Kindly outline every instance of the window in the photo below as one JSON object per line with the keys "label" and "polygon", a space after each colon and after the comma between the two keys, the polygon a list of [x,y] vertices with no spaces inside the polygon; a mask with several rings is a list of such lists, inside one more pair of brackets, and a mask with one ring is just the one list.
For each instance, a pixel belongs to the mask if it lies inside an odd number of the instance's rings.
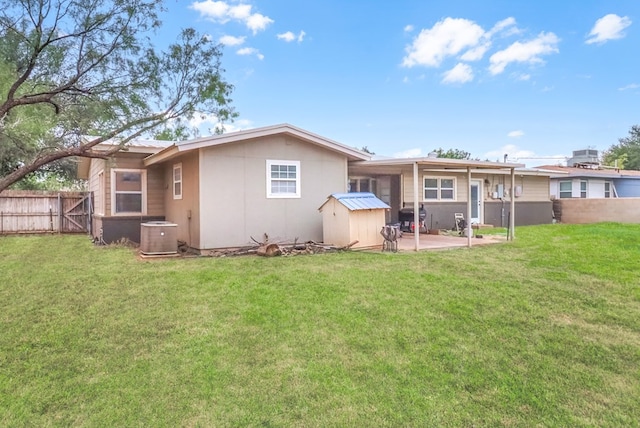
{"label": "window", "polygon": [[424,179],[424,200],[455,200],[455,178],[448,178],[426,177]]}
{"label": "window", "polygon": [[587,181],[581,181],[580,184],[580,197],[583,198],[587,198]]}
{"label": "window", "polygon": [[605,182],[604,185],[604,197],[606,198],[610,198],[611,196],[611,183],[609,182]]}
{"label": "window", "polygon": [[559,184],[559,197],[562,198],[571,198],[572,196],[572,182],[570,181],[560,181]]}
{"label": "window", "polygon": [[267,198],[301,198],[300,179],[300,161],[289,161],[267,160]]}
{"label": "window", "polygon": [[146,171],[142,170],[112,169],[111,179],[112,195],[112,215],[125,215],[146,214]]}
{"label": "window", "polygon": [[349,181],[349,192],[369,192],[377,194],[377,180],[373,178],[351,178]]}
{"label": "window", "polygon": [[182,163],[177,164],[173,165],[173,199],[182,199]]}

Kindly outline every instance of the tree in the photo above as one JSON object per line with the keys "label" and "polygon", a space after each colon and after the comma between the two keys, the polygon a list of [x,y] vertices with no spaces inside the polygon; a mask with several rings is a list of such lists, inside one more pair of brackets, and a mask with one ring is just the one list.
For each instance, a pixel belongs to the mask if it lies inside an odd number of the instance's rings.
{"label": "tree", "polygon": [[471,155],[470,153],[459,149],[449,149],[445,151],[441,148],[433,150],[437,155],[438,158],[443,158],[458,159],[469,160]]}
{"label": "tree", "polygon": [[[139,136],[152,136],[154,129],[181,119],[186,122],[196,114],[215,114],[222,124],[238,116],[230,105],[232,86],[222,78],[221,47],[212,42],[210,37],[200,35],[193,29],[183,29],[176,42],[160,52],[150,43],[150,37],[160,26],[161,0],[0,0],[0,191],[19,180],[53,163],[73,156],[105,158],[126,147],[128,142]],[[95,146],[108,140],[116,144],[109,152],[95,150]]]}
{"label": "tree", "polygon": [[375,155],[375,152],[371,151],[368,147],[369,146],[363,146],[360,150],[363,152],[367,153],[371,155]]}
{"label": "tree", "polygon": [[640,170],[640,125],[633,125],[631,128],[627,137],[618,139],[619,144],[613,145],[603,153],[603,164],[610,166],[616,166],[621,169]]}

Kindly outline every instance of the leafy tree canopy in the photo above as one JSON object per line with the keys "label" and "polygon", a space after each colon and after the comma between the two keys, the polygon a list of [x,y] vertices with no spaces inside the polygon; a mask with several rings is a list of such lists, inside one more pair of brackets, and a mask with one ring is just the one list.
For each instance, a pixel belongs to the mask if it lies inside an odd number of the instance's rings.
{"label": "leafy tree canopy", "polygon": [[640,125],[633,125],[631,128],[627,137],[618,139],[619,144],[612,145],[610,148],[603,153],[603,164],[610,166],[616,166],[621,169],[636,170],[640,170]]}
{"label": "leafy tree canopy", "polygon": [[445,151],[441,148],[439,148],[432,151],[437,154],[438,159],[439,158],[460,159],[465,160],[469,160],[471,156],[471,153],[458,149],[449,149]]}
{"label": "leafy tree canopy", "polygon": [[[158,128],[173,129],[174,134],[160,132],[161,136],[182,136],[190,131],[183,127],[177,131],[169,125],[181,119],[185,123],[196,114],[216,115],[223,124],[237,116],[230,104],[232,87],[222,77],[220,46],[192,29],[183,29],[175,43],[161,52],[151,44],[151,34],[160,27],[161,0],[0,0],[0,190],[37,171],[42,172],[44,167],[75,156],[104,158],[124,148],[130,140],[140,136],[154,136]],[[111,151],[96,150],[95,146],[108,140],[116,143]],[[96,136],[86,140],[85,135]]]}

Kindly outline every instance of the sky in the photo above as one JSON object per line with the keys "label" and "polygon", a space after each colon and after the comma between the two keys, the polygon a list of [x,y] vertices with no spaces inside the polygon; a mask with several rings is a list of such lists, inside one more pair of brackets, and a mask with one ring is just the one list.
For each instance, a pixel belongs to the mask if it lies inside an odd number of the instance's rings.
{"label": "sky", "polygon": [[[160,37],[174,38],[181,28],[192,27],[223,45],[224,78],[235,86],[231,99],[240,117],[225,128],[230,131],[287,123],[353,147],[369,149],[378,155],[401,157],[425,156],[436,148],[470,151],[472,158],[503,161],[503,157],[531,166],[562,163],[575,150],[590,148],[604,151],[627,135],[632,125],[640,124],[640,0],[397,0],[391,3],[374,0],[167,0]],[[215,118],[196,119],[204,136],[215,123]]]}

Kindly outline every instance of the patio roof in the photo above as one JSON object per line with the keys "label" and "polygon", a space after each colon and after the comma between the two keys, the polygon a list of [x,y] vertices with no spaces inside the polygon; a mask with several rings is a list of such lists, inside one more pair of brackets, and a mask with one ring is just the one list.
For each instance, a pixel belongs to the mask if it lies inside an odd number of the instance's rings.
{"label": "patio roof", "polygon": [[[413,179],[413,202],[414,224],[419,224],[420,187],[419,182],[420,170],[456,172],[466,173],[469,188],[467,194],[471,196],[471,176],[473,172],[490,172],[510,175],[511,189],[515,188],[515,172],[517,168],[525,168],[524,164],[518,163],[496,162],[427,157],[419,158],[397,158],[379,159],[351,162],[349,166],[350,174],[398,175],[410,173]],[[509,231],[510,239],[514,240],[515,210],[515,198],[510,197],[510,216]],[[471,223],[468,222],[467,246],[472,247],[471,238],[472,234]],[[416,252],[420,249],[420,238],[418,233],[414,235],[414,248]],[[472,211],[471,201],[468,196],[466,218],[470,220]],[[548,175],[550,174],[542,172],[536,174]]]}

